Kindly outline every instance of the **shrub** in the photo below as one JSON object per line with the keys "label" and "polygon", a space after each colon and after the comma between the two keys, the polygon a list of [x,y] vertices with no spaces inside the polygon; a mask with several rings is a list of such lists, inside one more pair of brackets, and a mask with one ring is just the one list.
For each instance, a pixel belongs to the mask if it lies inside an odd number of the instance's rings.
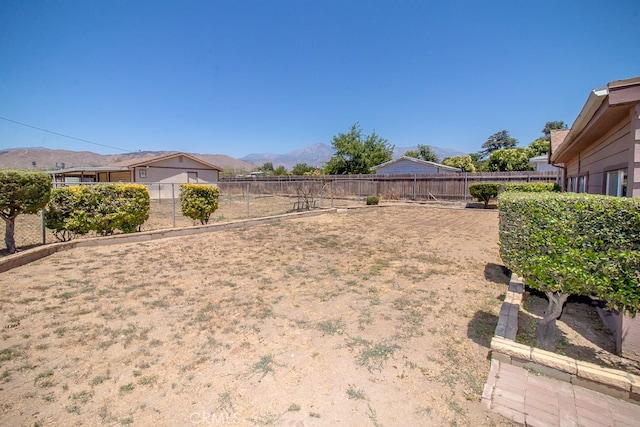
{"label": "shrub", "polygon": [[378,205],[379,203],[379,198],[376,196],[367,196],[366,201],[366,205]]}
{"label": "shrub", "polygon": [[93,231],[101,235],[113,234],[117,230],[126,233],[139,231],[141,226],[149,218],[150,204],[150,197],[147,189],[144,185],[136,184],[98,184],[100,185],[66,187],[53,190],[52,197],[45,211],[45,226],[53,231],[57,238],[63,241],[72,239],[77,235],[83,235]]}
{"label": "shrub", "polygon": [[15,240],[15,220],[18,215],[23,214],[34,214],[44,207],[50,198],[51,188],[51,177],[47,173],[38,171],[4,170],[0,170],[0,216],[5,222],[5,242],[9,253],[16,253]]}
{"label": "shrub", "polygon": [[556,183],[535,183],[524,182],[520,183],[506,183],[503,188],[505,192],[559,192],[562,188]]}
{"label": "shrub", "polygon": [[497,197],[501,184],[495,183],[479,183],[477,184],[471,184],[469,187],[469,191],[472,197],[473,197],[479,202],[483,202],[486,209],[491,199]]}
{"label": "shrub", "polygon": [[181,184],[181,193],[180,198],[182,215],[200,221],[201,224],[207,224],[211,214],[218,209],[219,189],[215,186],[203,184]]}
{"label": "shrub", "polygon": [[549,306],[539,326],[538,343],[544,347],[551,347],[552,334],[555,330],[555,320],[562,312],[562,306],[570,294],[593,295],[607,302],[611,307],[621,311],[626,310],[634,317],[640,304],[640,200],[636,199],[572,193],[514,193],[504,192],[499,199],[499,217],[500,253],[505,265],[524,279],[528,286],[546,293],[549,300]]}

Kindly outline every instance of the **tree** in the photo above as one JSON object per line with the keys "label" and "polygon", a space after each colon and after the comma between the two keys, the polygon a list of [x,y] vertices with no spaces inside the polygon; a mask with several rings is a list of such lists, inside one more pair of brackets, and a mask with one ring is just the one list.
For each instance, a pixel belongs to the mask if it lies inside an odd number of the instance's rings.
{"label": "tree", "polygon": [[547,142],[551,140],[551,130],[559,130],[566,129],[569,127],[562,121],[549,121],[548,123],[547,121],[542,131],[543,135],[544,133],[544,138]]}
{"label": "tree", "polygon": [[274,167],[272,162],[265,162],[262,167],[259,168],[260,171],[264,172],[265,175],[269,175],[273,174],[274,170]]}
{"label": "tree", "polygon": [[529,157],[526,150],[522,148],[510,148],[508,149],[502,149],[493,151],[487,160],[484,165],[484,170],[489,172],[510,171],[523,171],[532,170],[531,166],[529,162]]}
{"label": "tree", "polygon": [[476,167],[472,158],[471,155],[466,155],[464,156],[455,156],[443,159],[442,164],[453,167],[459,168],[466,172],[472,172],[470,173],[476,172]]}
{"label": "tree", "polygon": [[332,145],[335,150],[334,156],[329,160],[325,166],[325,171],[329,174],[369,174],[371,167],[391,160],[394,146],[390,145],[387,140],[376,135],[374,131],[370,136],[363,136],[362,131],[356,122],[346,134],[340,133],[334,136],[332,141]]}
{"label": "tree", "polygon": [[297,163],[292,169],[291,173],[294,175],[300,176],[310,174],[314,172],[315,168],[311,166],[306,163]]}
{"label": "tree", "polygon": [[51,176],[44,172],[34,171],[4,170],[0,170],[0,215],[5,222],[5,241],[7,249],[11,254],[16,252],[15,239],[15,220],[18,215],[23,214],[35,214],[46,205],[50,197],[51,191]]}
{"label": "tree", "polygon": [[518,141],[510,136],[508,130],[502,130],[490,136],[486,142],[482,146],[483,150],[480,152],[483,157],[487,157],[493,152],[500,149],[507,149],[514,148],[517,144]]}
{"label": "tree", "polygon": [[288,172],[284,166],[283,165],[279,165],[276,169],[273,170],[273,175],[276,176],[283,176],[288,174]]}
{"label": "tree", "polygon": [[417,150],[409,150],[405,152],[404,156],[415,158],[430,162],[439,163],[440,160],[436,152],[428,145],[424,145],[420,144],[417,148]]}
{"label": "tree", "polygon": [[534,141],[526,148],[528,156],[531,158],[547,154],[549,151],[550,144],[549,140],[543,138],[539,138]]}

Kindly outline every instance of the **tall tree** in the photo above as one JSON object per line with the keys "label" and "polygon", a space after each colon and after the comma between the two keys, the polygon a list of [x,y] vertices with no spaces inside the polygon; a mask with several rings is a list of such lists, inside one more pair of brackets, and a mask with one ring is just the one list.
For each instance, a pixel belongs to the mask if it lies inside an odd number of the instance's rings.
{"label": "tall tree", "polygon": [[394,146],[390,145],[386,139],[380,137],[373,132],[370,136],[362,135],[362,130],[356,122],[347,133],[340,133],[334,136],[332,141],[332,145],[335,150],[334,156],[329,160],[325,166],[326,173],[331,174],[366,174],[370,173],[370,168],[374,166],[391,160]]}
{"label": "tall tree", "polygon": [[529,157],[534,157],[543,155],[549,153],[550,141],[544,138],[538,138],[529,145],[526,149],[528,153]]}
{"label": "tall tree", "polygon": [[311,166],[306,163],[297,163],[292,169],[291,173],[298,176],[310,174],[314,172],[315,168]]}
{"label": "tall tree", "polygon": [[0,216],[5,222],[5,242],[9,253],[16,253],[15,238],[15,221],[17,216],[21,214],[35,214],[46,205],[50,197],[51,191],[51,176],[44,172],[32,171],[6,170],[0,170]]}
{"label": "tall tree", "polygon": [[484,165],[484,170],[491,172],[512,171],[526,171],[532,169],[529,160],[528,152],[523,148],[510,148],[508,149],[502,149],[493,151],[487,160]]}
{"label": "tall tree", "polygon": [[405,152],[404,156],[415,158],[436,163],[441,162],[436,152],[428,145],[423,145],[421,144],[417,146],[417,150],[409,150]]}
{"label": "tall tree", "polygon": [[551,134],[551,130],[559,130],[566,129],[569,127],[562,121],[548,121],[547,123],[546,121],[544,128],[543,127],[542,132],[544,135],[544,139],[548,141],[552,140],[551,139],[550,134]]}
{"label": "tall tree", "polygon": [[472,172],[470,173],[476,172],[476,167],[474,161],[470,155],[466,155],[464,156],[455,156],[446,158],[442,160],[442,164],[449,166],[458,168],[462,169],[466,172]]}
{"label": "tall tree", "polygon": [[482,149],[481,153],[483,157],[487,157],[493,152],[497,150],[514,148],[517,145],[518,141],[510,136],[508,130],[502,130],[495,133],[488,138],[486,142],[482,145]]}

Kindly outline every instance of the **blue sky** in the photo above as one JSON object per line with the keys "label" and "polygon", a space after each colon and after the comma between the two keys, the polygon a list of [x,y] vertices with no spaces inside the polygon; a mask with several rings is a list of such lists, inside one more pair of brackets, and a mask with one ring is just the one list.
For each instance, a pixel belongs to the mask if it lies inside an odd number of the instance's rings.
{"label": "blue sky", "polygon": [[505,129],[524,146],[538,137],[546,121],[562,120],[571,125],[592,89],[610,81],[640,76],[640,2],[636,0],[444,1],[255,0],[199,1],[67,1],[3,0],[0,4],[0,117],[115,148],[110,148],[69,139],[0,119],[0,148],[33,147],[92,151],[107,154],[141,150],[174,150],[241,157],[254,152],[284,153],[316,143],[330,144],[332,137],[358,122],[366,135],[373,131],[398,147],[425,144],[475,153],[492,133]]}

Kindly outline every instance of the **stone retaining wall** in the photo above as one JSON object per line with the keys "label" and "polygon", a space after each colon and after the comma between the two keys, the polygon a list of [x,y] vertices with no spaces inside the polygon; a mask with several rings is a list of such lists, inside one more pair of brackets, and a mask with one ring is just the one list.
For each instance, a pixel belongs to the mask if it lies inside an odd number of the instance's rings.
{"label": "stone retaining wall", "polygon": [[528,369],[551,377],[635,403],[640,403],[640,377],[623,371],[601,367],[592,363],[584,362],[533,347],[528,346],[515,342],[518,326],[518,312],[522,301],[524,289],[524,282],[513,273],[500,313],[497,327],[491,342],[491,358],[499,361]]}

